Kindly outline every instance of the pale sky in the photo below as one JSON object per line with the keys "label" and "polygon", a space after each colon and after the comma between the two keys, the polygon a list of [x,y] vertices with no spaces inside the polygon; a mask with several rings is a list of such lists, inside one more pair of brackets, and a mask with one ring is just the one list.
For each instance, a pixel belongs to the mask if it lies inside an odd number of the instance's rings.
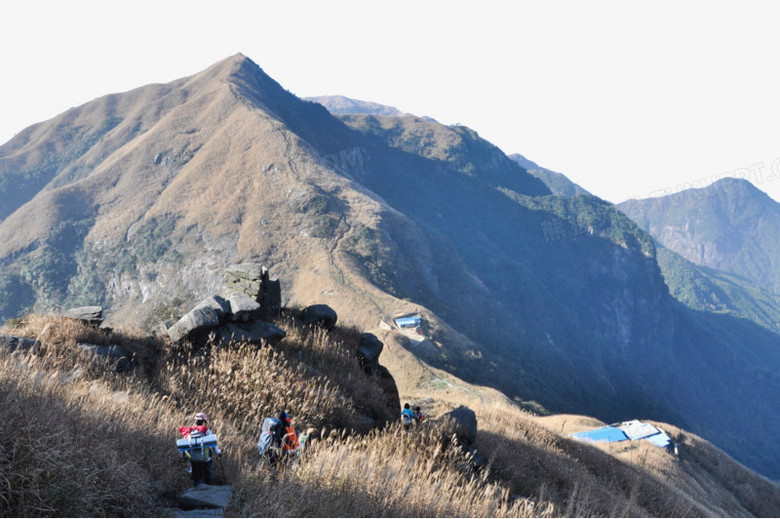
{"label": "pale sky", "polygon": [[195,74],[217,61],[241,51],[297,96],[336,94],[391,105],[403,111],[430,116],[445,124],[465,124],[509,154],[519,153],[545,167],[563,173],[593,193],[612,202],[673,192],[724,176],[746,175],[758,187],[780,201],[780,4],[768,2],[431,2],[163,1],[67,1],[3,0],[0,4],[0,52],[3,73],[0,82],[0,144],[24,128],[103,95]]}

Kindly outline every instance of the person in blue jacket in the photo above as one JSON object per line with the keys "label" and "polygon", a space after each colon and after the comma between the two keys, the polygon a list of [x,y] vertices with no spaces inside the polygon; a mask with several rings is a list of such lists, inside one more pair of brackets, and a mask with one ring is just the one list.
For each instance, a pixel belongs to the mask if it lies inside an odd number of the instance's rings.
{"label": "person in blue jacket", "polygon": [[404,408],[401,414],[401,420],[403,425],[406,430],[410,429],[414,422],[414,412],[410,408],[410,404],[405,402]]}

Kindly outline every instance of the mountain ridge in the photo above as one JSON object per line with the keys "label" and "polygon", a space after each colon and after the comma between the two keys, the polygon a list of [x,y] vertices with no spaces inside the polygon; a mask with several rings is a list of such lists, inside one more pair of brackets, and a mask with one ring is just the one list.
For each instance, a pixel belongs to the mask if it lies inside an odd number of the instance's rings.
{"label": "mountain ridge", "polygon": [[579,194],[592,194],[561,173],[556,172],[542,167],[517,152],[508,156],[515,161],[528,171],[528,173],[542,180],[554,194],[562,196],[575,196]]}

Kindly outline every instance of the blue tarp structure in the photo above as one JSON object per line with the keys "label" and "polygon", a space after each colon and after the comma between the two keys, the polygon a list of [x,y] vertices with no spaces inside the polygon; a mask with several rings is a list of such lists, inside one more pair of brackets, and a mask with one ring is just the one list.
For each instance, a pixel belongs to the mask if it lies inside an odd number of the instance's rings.
{"label": "blue tarp structure", "polygon": [[616,442],[628,440],[646,440],[659,447],[664,448],[669,448],[673,445],[673,441],[665,432],[650,424],[643,423],[637,420],[633,420],[625,422],[617,423],[612,425],[593,430],[572,434],[571,436],[584,441],[599,442]]}
{"label": "blue tarp structure", "polygon": [[608,426],[599,429],[572,434],[572,436],[582,440],[596,442],[602,441],[607,442],[615,442],[629,439],[624,432],[614,427]]}

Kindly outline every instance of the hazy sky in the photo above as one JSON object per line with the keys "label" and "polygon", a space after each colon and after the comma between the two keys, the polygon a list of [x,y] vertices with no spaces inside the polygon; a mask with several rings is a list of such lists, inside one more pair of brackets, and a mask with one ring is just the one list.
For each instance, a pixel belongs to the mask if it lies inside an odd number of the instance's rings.
{"label": "hazy sky", "polygon": [[0,82],[0,144],[27,126],[103,95],[191,75],[239,51],[252,59],[283,86],[299,96],[335,94],[392,105],[404,111],[433,117],[446,124],[466,124],[507,153],[520,153],[547,168],[562,172],[595,194],[613,202],[671,192],[727,175],[747,175],[759,188],[780,199],[780,3],[763,2],[435,2],[163,1],[4,1],[0,2],[0,54],[3,73]]}

